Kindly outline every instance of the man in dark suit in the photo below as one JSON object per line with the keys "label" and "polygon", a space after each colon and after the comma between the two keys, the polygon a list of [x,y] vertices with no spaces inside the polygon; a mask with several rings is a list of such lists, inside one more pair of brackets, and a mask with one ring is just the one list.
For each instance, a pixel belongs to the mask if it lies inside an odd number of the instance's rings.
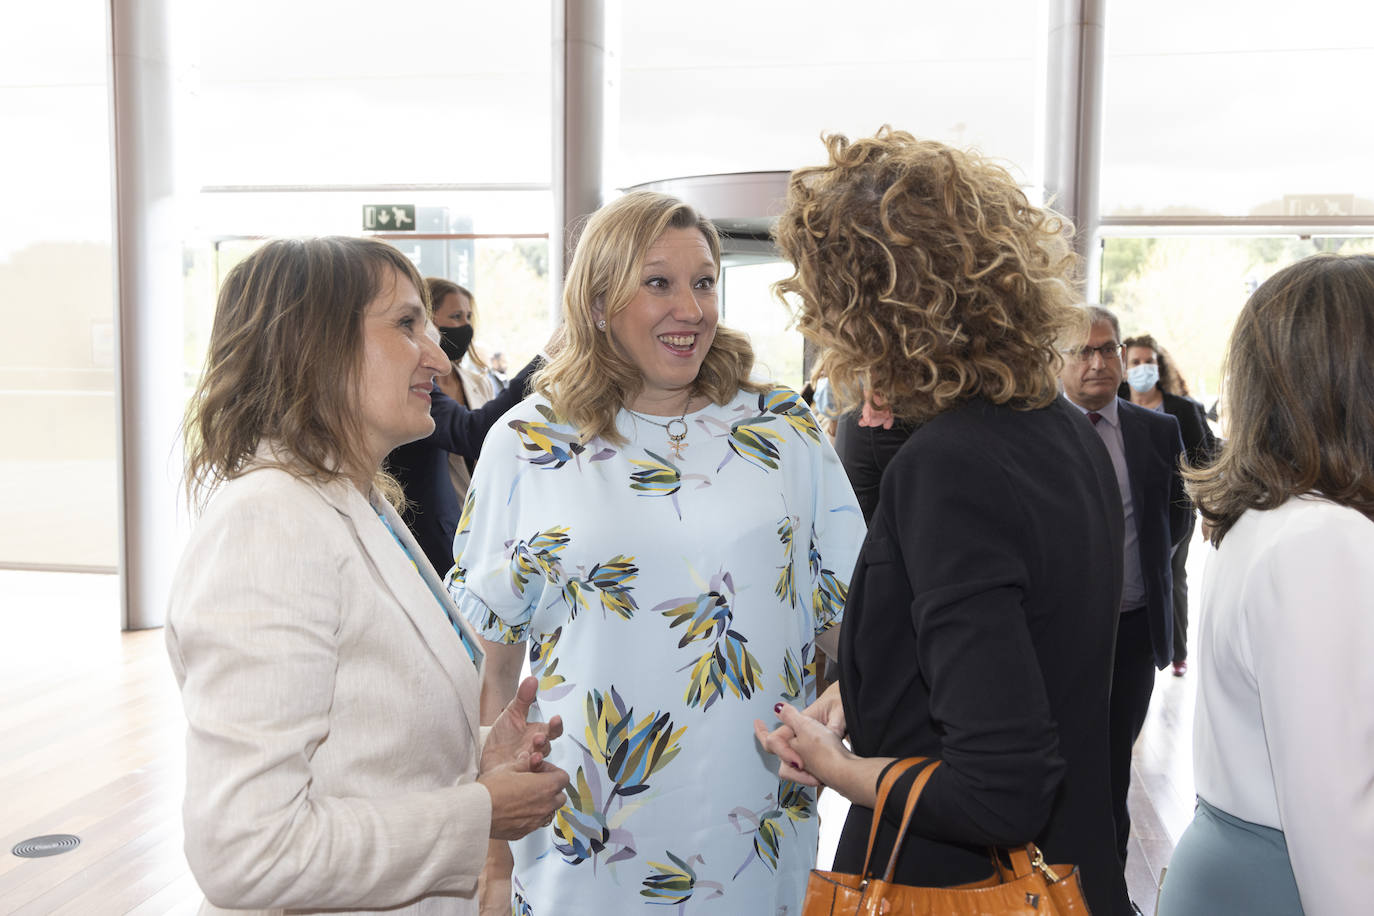
{"label": "man in dark suit", "polygon": [[1112,457],[1125,515],[1124,578],[1117,631],[1110,711],[1111,783],[1117,830],[1117,850],[1124,868],[1130,823],[1127,805],[1132,749],[1146,717],[1157,670],[1169,666],[1172,656],[1172,587],[1171,554],[1187,533],[1188,509],[1178,465],[1183,446],[1177,421],[1169,415],[1136,406],[1116,396],[1124,373],[1119,324],[1112,312],[1097,306],[1086,307],[1093,326],[1086,345],[1067,351],[1061,377],[1066,398],[1088,417]]}

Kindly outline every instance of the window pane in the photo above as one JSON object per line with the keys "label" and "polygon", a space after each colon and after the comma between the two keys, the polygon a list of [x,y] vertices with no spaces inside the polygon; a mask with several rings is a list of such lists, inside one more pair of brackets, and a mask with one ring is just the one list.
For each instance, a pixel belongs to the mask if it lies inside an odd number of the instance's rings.
{"label": "window pane", "polygon": [[391,190],[383,192],[269,192],[200,194],[197,203],[198,241],[187,246],[187,339],[185,369],[189,392],[201,370],[219,284],[230,269],[266,238],[330,235],[363,235],[364,231],[365,207],[414,207],[417,236],[467,235],[498,236],[473,239],[413,238],[394,232],[386,239],[407,254],[423,274],[448,277],[472,289],[479,300],[479,349],[504,348],[516,371],[544,345],[551,327],[547,267],[547,238],[553,204],[549,192],[456,192]]}
{"label": "window pane", "polygon": [[202,40],[200,170],[204,185],[548,182],[551,168],[550,9],[549,3],[487,3],[474,0],[399,0],[383,5],[357,0],[243,0],[206,10]]}
{"label": "window pane", "polygon": [[1191,396],[1210,408],[1218,395],[1221,378],[1221,365],[1236,316],[1254,289],[1279,270],[1307,256],[1324,251],[1348,253],[1374,252],[1374,238],[1299,238],[1291,237],[1217,237],[1109,238],[1104,241],[1101,301],[1117,313],[1125,336],[1149,333],[1171,354],[1186,380]]}
{"label": "window pane", "polygon": [[0,565],[113,568],[117,562],[117,516],[113,297],[106,27],[107,5],[93,0],[51,0],[6,17],[6,28],[0,31],[0,123],[4,124],[5,142],[0,145],[0,191],[7,213],[0,229],[0,398]]}
{"label": "window pane", "polygon": [[1360,0],[1338,0],[1299,8],[1287,3],[1201,4],[1184,0],[1108,4],[1101,205],[1104,215],[1332,216],[1374,213],[1374,124],[1362,105],[1363,90],[1374,67],[1374,6]]}
{"label": "window pane", "polygon": [[1038,176],[1037,103],[1044,81],[1042,59],[1046,22],[1043,4],[1012,0],[955,4],[916,4],[894,0],[862,0],[845,4],[841,15],[831,0],[799,0],[785,5],[698,0],[688,9],[673,4],[624,3],[621,39],[620,134],[610,175],[616,187],[675,177],[743,171],[789,170],[822,160],[821,131],[841,131],[853,136],[870,135],[884,124],[960,146],[978,145],[985,153],[1010,160],[1024,177]]}
{"label": "window pane", "polygon": [[749,335],[756,357],[755,372],[759,376],[791,387],[799,391],[805,382],[803,375],[803,337],[792,325],[791,316],[773,294],[772,284],[792,274],[791,266],[781,260],[768,260],[763,262],[726,265],[723,271],[723,297],[721,323]]}

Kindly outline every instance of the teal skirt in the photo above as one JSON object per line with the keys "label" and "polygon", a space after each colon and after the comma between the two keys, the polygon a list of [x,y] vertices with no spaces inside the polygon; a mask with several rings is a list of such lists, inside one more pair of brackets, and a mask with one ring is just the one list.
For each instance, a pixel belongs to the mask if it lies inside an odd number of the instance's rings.
{"label": "teal skirt", "polygon": [[1175,849],[1160,891],[1157,916],[1300,916],[1303,912],[1283,832],[1238,819],[1199,798],[1193,821],[1185,831]]}

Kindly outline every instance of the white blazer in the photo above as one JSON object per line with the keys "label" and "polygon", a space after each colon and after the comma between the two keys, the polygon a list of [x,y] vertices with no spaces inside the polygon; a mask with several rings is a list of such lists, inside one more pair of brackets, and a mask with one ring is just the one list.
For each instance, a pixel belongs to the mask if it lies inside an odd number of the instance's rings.
{"label": "white blazer", "polygon": [[[479,675],[431,589],[444,590],[396,512],[375,496],[371,502],[344,480],[321,485],[264,467],[223,485],[201,518],[176,573],[166,628],[167,645],[188,718],[185,854],[207,901],[202,914],[218,909],[335,909],[430,914],[476,914],[476,882],[486,854],[491,814],[488,791],[475,781],[480,750]],[[409,561],[373,508],[379,506],[418,564]]]}

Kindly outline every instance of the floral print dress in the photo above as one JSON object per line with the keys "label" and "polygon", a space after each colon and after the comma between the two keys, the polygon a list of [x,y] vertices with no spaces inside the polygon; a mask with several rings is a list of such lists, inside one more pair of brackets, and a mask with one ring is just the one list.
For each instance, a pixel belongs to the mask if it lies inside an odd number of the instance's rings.
{"label": "floral print dress", "polygon": [[462,613],[492,642],[527,642],[530,672],[539,678],[538,716],[562,715],[566,734],[554,743],[552,760],[572,777],[567,802],[550,825],[514,844],[513,912],[535,916],[627,913],[658,904],[679,913],[799,914],[808,871],[814,865],[818,833],[814,791],[776,777],[777,761],[756,746],[751,722],[774,723],[777,701],[803,706],[814,698],[815,635],[838,624],[865,526],[838,458],[796,392],[776,387],[762,394],[741,391],[725,407],[712,404],[687,416],[686,447],[675,455],[663,427],[622,410],[616,421],[627,444],[583,443],[542,398],[531,398],[508,413],[489,434],[459,522],[450,588]]}

